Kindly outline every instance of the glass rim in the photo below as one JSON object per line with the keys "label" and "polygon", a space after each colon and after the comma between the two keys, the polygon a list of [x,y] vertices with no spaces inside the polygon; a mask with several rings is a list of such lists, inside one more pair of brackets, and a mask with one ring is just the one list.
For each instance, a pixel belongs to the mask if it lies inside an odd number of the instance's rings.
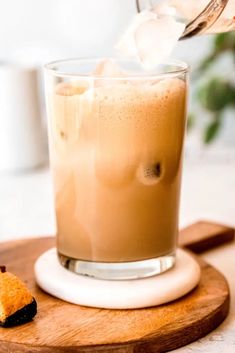
{"label": "glass rim", "polygon": [[116,57],[87,57],[82,58],[74,58],[58,60],[50,62],[44,65],[44,71],[49,72],[56,77],[62,77],[86,79],[95,79],[99,80],[106,79],[116,80],[135,79],[153,79],[159,77],[172,77],[187,73],[189,70],[189,65],[183,61],[179,60],[170,59],[160,64],[166,67],[171,65],[176,67],[174,69],[164,72],[155,72],[156,68],[150,71],[143,71],[143,73],[128,73],[120,76],[106,75],[101,76],[97,74],[89,73],[70,73],[63,70],[58,70],[59,65],[63,65],[76,63],[80,64],[88,62],[98,62],[109,59],[117,62],[128,63],[132,63],[140,65],[142,64],[138,60],[130,59],[124,59]]}

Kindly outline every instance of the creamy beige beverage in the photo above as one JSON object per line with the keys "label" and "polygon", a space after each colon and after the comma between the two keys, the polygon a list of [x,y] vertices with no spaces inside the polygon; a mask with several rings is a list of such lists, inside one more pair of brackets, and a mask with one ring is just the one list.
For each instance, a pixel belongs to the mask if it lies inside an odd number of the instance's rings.
{"label": "creamy beige beverage", "polygon": [[185,124],[186,81],[173,75],[156,79],[116,80],[98,80],[95,84],[86,80],[57,84],[49,99],[51,160],[54,179],[57,229],[58,252],[70,258],[99,262],[129,262],[157,258],[174,252],[178,230],[178,214],[183,144]]}

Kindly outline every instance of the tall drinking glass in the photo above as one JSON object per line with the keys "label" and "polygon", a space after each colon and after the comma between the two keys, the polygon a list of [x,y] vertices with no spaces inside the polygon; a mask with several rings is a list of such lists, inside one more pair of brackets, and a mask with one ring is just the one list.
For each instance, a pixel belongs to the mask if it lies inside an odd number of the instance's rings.
{"label": "tall drinking glass", "polygon": [[49,126],[50,160],[54,183],[55,204],[57,227],[57,246],[59,261],[65,267],[77,273],[105,279],[126,279],[147,277],[164,272],[174,265],[178,231],[178,220],[182,162],[182,153],[185,130],[187,90],[187,67],[184,63],[170,62],[160,66],[156,71],[145,73],[137,62],[116,60],[106,63],[105,73],[101,75],[100,70],[105,64],[96,59],[86,59],[55,62],[47,65],[45,70],[47,103]]}

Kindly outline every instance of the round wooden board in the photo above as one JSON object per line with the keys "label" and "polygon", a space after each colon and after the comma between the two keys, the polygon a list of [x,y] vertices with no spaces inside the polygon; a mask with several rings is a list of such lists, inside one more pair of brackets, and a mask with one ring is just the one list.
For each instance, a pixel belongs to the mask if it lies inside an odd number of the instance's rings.
{"label": "round wooden board", "polygon": [[54,238],[40,238],[0,244],[0,259],[1,265],[6,265],[9,271],[14,273],[26,282],[38,302],[38,313],[33,321],[22,326],[8,329],[0,328],[0,353],[28,353],[41,352],[46,353],[79,352],[94,353],[98,352],[133,353],[150,353],[165,352],[185,345],[205,335],[217,327],[226,318],[229,308],[229,289],[224,276],[211,266],[199,260],[202,270],[202,277],[199,286],[185,297],[169,304],[147,309],[129,310],[108,310],[83,307],[69,304],[48,295],[39,289],[35,283],[33,269],[34,262],[41,253],[54,245]]}

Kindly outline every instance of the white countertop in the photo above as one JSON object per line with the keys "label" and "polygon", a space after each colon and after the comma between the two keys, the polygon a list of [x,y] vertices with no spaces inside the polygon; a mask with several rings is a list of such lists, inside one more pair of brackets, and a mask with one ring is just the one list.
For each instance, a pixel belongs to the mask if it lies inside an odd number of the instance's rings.
{"label": "white countertop", "polygon": [[[180,223],[181,227],[200,219],[204,219],[224,223],[235,227],[235,150],[229,153],[220,154],[218,158],[212,154],[209,161],[203,155],[186,160],[184,171],[183,180]],[[27,173],[9,176],[0,176],[0,241],[30,237],[43,236],[54,234],[55,228],[53,213],[52,191],[50,175],[47,167]],[[229,316],[219,328],[200,340],[176,351],[182,353],[235,353],[235,244],[229,244],[203,254],[203,258],[219,269],[228,279],[231,290],[231,310]]]}

